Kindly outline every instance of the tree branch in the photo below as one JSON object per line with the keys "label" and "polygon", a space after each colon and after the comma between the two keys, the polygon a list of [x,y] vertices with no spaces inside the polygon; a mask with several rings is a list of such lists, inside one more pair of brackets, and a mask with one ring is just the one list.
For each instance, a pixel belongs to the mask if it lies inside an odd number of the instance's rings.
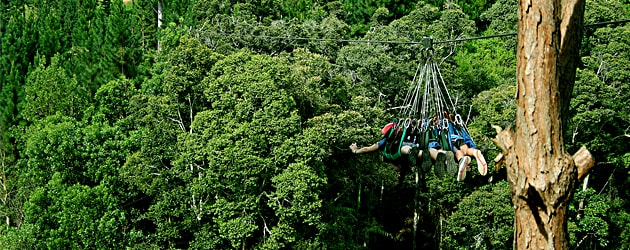
{"label": "tree branch", "polygon": [[181,130],[182,128],[182,131],[186,132],[185,129],[184,125],[181,121],[170,117],[165,117],[168,119],[178,124],[180,128]]}
{"label": "tree branch", "polygon": [[496,125],[492,125],[492,127],[496,130],[497,134],[496,138],[492,138],[493,143],[500,149],[501,149],[503,155],[507,155],[514,144],[513,141],[513,132],[509,128],[505,130],[504,130],[500,127]]}
{"label": "tree branch", "polygon": [[578,181],[582,181],[587,175],[589,172],[591,168],[595,166],[595,161],[592,156],[591,154],[585,146],[583,146],[573,155],[573,159],[576,166],[578,170]]}
{"label": "tree branch", "polygon": [[189,133],[192,134],[193,130],[192,126],[193,122],[193,105],[194,101],[191,98],[190,93],[188,96],[189,107],[190,117],[190,124]]}
{"label": "tree branch", "polygon": [[177,102],[177,111],[179,119],[179,123],[180,127],[185,134],[186,132],[186,130],[181,113],[180,108],[180,104],[178,100]]}
{"label": "tree branch", "polygon": [[496,170],[499,170],[502,164],[503,164],[504,158],[504,157],[502,153],[499,153],[494,159],[495,165],[496,166],[494,166]]}

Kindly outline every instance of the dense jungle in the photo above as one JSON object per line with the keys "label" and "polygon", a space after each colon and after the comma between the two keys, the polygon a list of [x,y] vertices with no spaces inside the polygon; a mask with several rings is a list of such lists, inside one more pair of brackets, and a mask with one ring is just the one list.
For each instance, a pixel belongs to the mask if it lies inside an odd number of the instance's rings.
{"label": "dense jungle", "polygon": [[[331,1],[309,0],[13,0],[0,2],[0,217],[0,249],[513,249],[514,213],[505,166],[492,161],[502,152],[491,140],[498,134],[492,126],[514,127],[516,109],[516,64],[517,0],[343,0]],[[576,79],[563,137],[568,153],[586,145],[597,162],[586,179],[576,189],[567,214],[571,249],[630,249],[630,106],[630,11],[630,0],[586,0],[582,41]],[[473,169],[462,182],[448,175],[439,178],[431,172],[419,176],[409,175],[399,185],[393,168],[376,153],[356,155],[348,148],[352,143],[367,146],[381,139],[381,128],[396,117],[420,65],[429,57],[438,61],[442,77],[470,133],[488,161],[488,175],[482,176]]]}

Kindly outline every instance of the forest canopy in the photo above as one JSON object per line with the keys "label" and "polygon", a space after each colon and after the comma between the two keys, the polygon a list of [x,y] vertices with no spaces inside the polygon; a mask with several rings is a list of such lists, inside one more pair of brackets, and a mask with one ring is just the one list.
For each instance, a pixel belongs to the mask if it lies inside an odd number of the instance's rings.
{"label": "forest canopy", "polygon": [[[512,249],[514,217],[505,167],[491,161],[501,152],[490,140],[497,135],[492,126],[514,127],[516,108],[516,44],[517,0],[459,1],[428,0],[424,1],[364,0],[313,1],[149,0],[17,0],[0,2],[0,215],[5,219],[0,229],[0,249],[351,249],[412,248],[414,235],[418,249]],[[630,0],[586,1],[583,42],[564,138],[568,153],[587,145],[597,164],[575,194],[567,215],[571,249],[630,249],[630,220],[629,207],[630,130],[630,22],[615,22],[630,19]],[[458,110],[467,123],[469,131],[490,164],[486,177],[470,170],[466,181],[426,174],[417,188],[412,175],[398,186],[394,170],[376,154],[354,156],[348,146],[353,143],[368,145],[380,140],[379,130],[395,117],[420,64],[427,57],[425,37],[432,37],[433,55]],[[418,226],[413,233],[414,210],[419,206]]]}

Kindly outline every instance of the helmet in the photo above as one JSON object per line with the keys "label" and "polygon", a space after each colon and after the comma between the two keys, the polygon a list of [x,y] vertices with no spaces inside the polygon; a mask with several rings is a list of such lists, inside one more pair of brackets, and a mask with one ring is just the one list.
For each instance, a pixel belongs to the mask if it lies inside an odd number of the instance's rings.
{"label": "helmet", "polygon": [[381,135],[382,133],[383,135],[389,132],[389,131],[394,125],[394,123],[389,123],[383,127],[381,131]]}

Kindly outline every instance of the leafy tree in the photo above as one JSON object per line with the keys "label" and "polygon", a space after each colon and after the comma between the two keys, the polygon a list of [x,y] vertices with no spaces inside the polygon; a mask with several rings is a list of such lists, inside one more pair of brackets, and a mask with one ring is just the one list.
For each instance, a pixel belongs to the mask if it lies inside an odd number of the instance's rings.
{"label": "leafy tree", "polygon": [[203,97],[203,89],[202,80],[210,75],[209,69],[218,61],[224,57],[213,52],[193,39],[182,37],[178,46],[168,53],[165,59],[168,64],[162,73],[155,77],[156,83],[162,86],[162,92],[169,96],[166,102],[169,112],[169,119],[175,122],[179,125],[183,132],[191,132],[190,127],[192,120],[198,112],[210,106],[210,105]]}
{"label": "leafy tree", "polygon": [[628,15],[618,10],[624,9],[622,1],[617,0],[597,1],[587,0],[586,5],[584,16],[584,21],[586,24],[602,22],[622,20]]}
{"label": "leafy tree", "polygon": [[[627,211],[627,203],[624,199],[618,198],[613,200],[613,202],[608,203],[611,204],[611,208],[607,217],[610,221],[609,225],[609,229],[608,235],[611,236],[607,246],[614,248],[625,248],[630,246],[630,241],[626,237],[630,232],[630,228],[628,227],[628,223],[630,220],[630,216]],[[629,157],[626,154],[625,157]]]}
{"label": "leafy tree", "polygon": [[436,39],[441,40],[451,40],[470,36],[475,33],[476,29],[474,21],[470,20],[466,14],[462,10],[459,5],[454,4],[449,6],[445,10],[441,11],[440,16],[437,22],[431,24],[428,29],[428,33]]}
{"label": "leafy tree", "polygon": [[[460,60],[461,66],[452,61],[460,58],[449,57],[462,46],[452,43],[450,44],[444,44],[438,47],[437,46],[432,60],[441,62],[440,67],[441,76],[449,89],[451,97],[456,100],[455,106],[459,106],[463,104],[464,107],[468,106],[468,101],[473,96],[470,94],[483,90],[483,85],[479,86],[478,82],[472,82],[472,79],[476,79],[483,78],[482,73],[473,78],[467,77],[465,74],[457,75],[458,71],[462,71],[466,69],[468,65],[465,61]],[[435,39],[439,41],[452,40],[472,35],[475,31],[474,21],[470,20],[458,5],[454,4],[447,9],[441,12],[440,18],[427,27],[427,32]],[[464,79],[462,83],[460,84],[460,79]],[[458,107],[459,111],[463,109]]]}
{"label": "leafy tree", "polygon": [[[142,51],[146,53],[151,50],[156,50],[158,42],[158,35],[157,14],[156,12],[157,6],[155,6],[155,1],[149,0],[135,0],[130,2],[131,5],[130,16],[136,20],[137,24],[137,30],[140,47]],[[200,2],[206,2],[204,1],[197,1]]]}
{"label": "leafy tree", "polygon": [[[376,132],[374,128],[382,123],[386,119],[382,108],[372,106],[373,102],[366,98],[353,98],[350,106],[353,110],[343,111],[334,111],[314,117],[307,122],[305,127],[295,141],[290,141],[283,147],[290,151],[286,153],[299,156],[296,160],[306,159],[309,166],[314,167],[325,174],[326,178],[325,192],[321,192],[322,204],[322,220],[323,226],[320,230],[317,237],[324,246],[331,248],[342,248],[347,249],[358,248],[362,243],[377,244],[379,240],[390,242],[392,233],[386,232],[387,219],[392,218],[403,220],[394,212],[400,212],[399,207],[384,205],[388,202],[383,199],[383,194],[379,192],[384,185],[391,186],[394,181],[394,175],[390,166],[383,164],[379,158],[374,155],[363,157],[348,157],[348,151],[341,150],[340,145],[346,146],[354,142],[365,144],[374,143]],[[393,214],[389,217],[380,216],[379,210],[384,208]]]}
{"label": "leafy tree", "polygon": [[[517,8],[516,8],[518,1],[512,0],[497,0],[491,7],[480,15],[481,20],[489,23],[486,33],[495,34],[503,34],[516,33],[517,29]],[[516,50],[516,36],[512,37],[501,38],[505,41],[505,48],[515,54]]]}
{"label": "leafy tree", "polygon": [[[473,41],[467,44],[453,56],[456,67],[454,71],[455,76],[453,80],[449,82],[448,87],[455,90],[459,90],[461,95],[458,102],[465,103],[477,93],[494,88],[500,85],[506,85],[515,83],[516,76],[512,66],[516,64],[515,54],[508,50],[503,46],[506,42],[488,39]],[[465,111],[466,105],[463,110],[460,111]]]}
{"label": "leafy tree", "polygon": [[574,93],[575,102],[572,106],[573,114],[571,125],[572,131],[570,135],[573,140],[586,143],[593,148],[602,162],[621,162],[614,159],[624,154],[627,149],[624,144],[610,143],[612,141],[622,140],[626,139],[626,127],[630,126],[630,111],[623,104],[628,87],[627,83],[629,78],[628,74],[627,45],[623,34],[628,34],[628,25],[616,28],[603,28],[595,32],[597,43],[593,42],[592,55],[582,58],[586,69],[578,71],[579,78]]}
{"label": "leafy tree", "polygon": [[105,119],[111,123],[122,122],[130,115],[130,100],[136,95],[138,91],[131,80],[127,79],[121,77],[121,78],[111,81],[99,88],[95,95],[96,106],[99,113],[105,116]]}
{"label": "leafy tree", "polygon": [[304,118],[309,118],[324,112],[328,104],[334,103],[331,99],[335,98],[336,91],[335,87],[340,87],[331,84],[330,74],[333,70],[331,65],[326,58],[318,54],[311,53],[307,50],[303,49],[297,49],[290,55],[285,55],[287,62],[291,64],[291,77],[296,81],[294,85],[290,90],[300,112],[300,116]]}
{"label": "leafy tree", "polygon": [[37,239],[32,237],[37,230],[35,227],[30,224],[27,224],[20,228],[12,227],[3,227],[0,233],[0,246],[4,249],[24,249],[31,248],[36,245]]}
{"label": "leafy tree", "polygon": [[461,6],[462,10],[469,16],[470,16],[472,20],[478,20],[480,15],[487,9],[496,1],[492,0],[477,1],[461,0],[456,1],[434,0],[428,0],[424,1],[432,5],[442,7],[440,8],[446,9],[450,8],[454,4]]}
{"label": "leafy tree", "polygon": [[[437,42],[475,36],[515,32],[517,15],[513,0],[485,1],[303,1],[145,0],[123,1],[20,0],[0,2],[0,134],[0,214],[8,226],[0,227],[0,249],[64,248],[195,249],[252,248],[283,249],[480,248],[509,248],[510,208],[506,202],[508,186],[501,171],[491,173],[493,179],[472,174],[463,182],[421,174],[418,188],[413,175],[394,188],[395,172],[376,155],[351,156],[346,146],[354,142],[368,146],[378,140],[379,127],[390,121],[407,90],[418,63],[427,58],[420,44],[373,43],[377,40],[418,41],[429,35]],[[629,226],[627,180],[627,92],[627,26],[584,29],[587,35],[569,112],[555,136],[563,136],[569,152],[586,143],[602,166],[590,173],[587,189],[568,199],[568,233],[571,247],[628,249]],[[487,139],[496,133],[489,125],[518,127],[515,94],[515,38],[494,38],[454,44],[434,43],[434,60],[446,58],[439,68],[476,142],[489,160],[498,153]],[[622,19],[624,13],[614,10],[628,7],[625,1],[586,2],[586,22]],[[334,39],[362,39],[356,44]],[[566,91],[561,91],[560,100],[567,100]]]}
{"label": "leafy tree", "polygon": [[43,248],[96,248],[100,247],[115,248],[120,248],[128,244],[127,240],[133,240],[133,233],[122,230],[126,226],[125,213],[116,208],[117,201],[112,194],[113,192],[106,187],[100,185],[92,188],[78,184],[70,185],[64,184],[62,174],[56,172],[47,184],[34,190],[25,206],[25,223],[38,229],[30,236],[39,241],[28,247]]}
{"label": "leafy tree", "polygon": [[[576,237],[572,244],[579,245],[604,246],[618,248],[622,248],[628,244],[622,235],[630,229],[623,223],[627,217],[627,204],[624,200],[629,196],[625,188],[627,184],[627,147],[628,133],[627,129],[630,125],[629,110],[624,103],[627,98],[628,78],[627,42],[624,35],[628,33],[628,25],[612,28],[602,28],[597,30],[589,41],[590,54],[582,58],[584,69],[578,70],[571,108],[572,119],[569,124],[570,129],[565,136],[573,142],[586,144],[591,148],[598,162],[598,170],[589,175],[589,179],[583,185],[588,189],[580,194],[580,199],[575,198],[582,206],[575,205],[577,211],[575,218],[583,217],[572,221]],[[582,220],[588,212],[591,216],[590,221],[596,220],[599,224],[592,224]],[[598,190],[598,194],[593,194],[590,189]],[[601,216],[603,208],[607,217]]]}
{"label": "leafy tree", "polygon": [[28,176],[29,180],[24,179],[28,187],[35,186],[39,183],[45,183],[52,178],[53,173],[60,172],[60,179],[66,183],[88,183],[84,175],[87,170],[84,164],[80,160],[81,139],[80,124],[75,119],[61,115],[51,115],[38,121],[37,123],[27,127],[22,139],[25,144],[23,149],[20,170],[23,176]]}
{"label": "leafy tree", "polygon": [[483,190],[475,191],[457,204],[457,210],[450,216],[446,227],[447,237],[445,241],[444,247],[450,249],[509,249],[513,240],[513,221],[514,217],[512,208],[510,204],[509,183],[502,181]]}
{"label": "leafy tree", "polygon": [[[393,21],[389,25],[393,30],[388,32],[394,32],[398,36],[396,40],[413,41],[418,41],[424,37],[434,35],[428,32],[429,26],[440,18],[439,8],[434,6],[422,3],[418,3],[415,9],[407,15]],[[405,39],[400,39],[404,37]]]}
{"label": "leafy tree", "polygon": [[[307,37],[319,39],[346,39],[351,35],[350,26],[345,22],[337,17],[336,15],[331,14],[326,17],[322,18],[322,20],[318,22],[314,22],[310,20],[305,20],[301,26],[302,33]],[[332,61],[334,61],[338,52],[341,47],[342,43],[334,41],[311,41],[304,46],[304,47],[315,53],[323,55],[327,57]]]}
{"label": "leafy tree", "polygon": [[[514,122],[517,108],[514,96],[517,88],[513,84],[507,83],[482,92],[473,98],[472,103],[473,107],[477,114],[468,124],[468,128],[471,135],[473,137],[478,148],[482,149],[484,155],[489,164],[491,164],[490,159],[494,159],[500,152],[494,145],[491,140],[496,135],[496,131],[492,127],[493,125],[505,128],[511,128],[515,126]],[[491,173],[490,167],[488,172]],[[496,166],[501,168],[501,165]]]}
{"label": "leafy tree", "polygon": [[[597,245],[604,247],[608,246],[609,223],[605,217],[609,214],[611,206],[608,202],[608,198],[604,195],[595,194],[595,189],[589,188],[583,191],[576,192],[574,201],[584,201],[588,196],[588,201],[585,206],[579,206],[579,204],[574,204],[570,207],[569,211],[577,215],[569,220],[569,226],[572,230],[571,245],[578,247],[583,247],[590,244],[590,248],[597,248]],[[583,209],[583,211],[575,211],[579,209]]]}
{"label": "leafy tree", "polygon": [[[594,24],[602,22],[616,21],[620,20],[627,19],[629,13],[624,13],[619,10],[624,8],[622,3],[617,0],[611,0],[609,1],[586,1],[584,20],[585,24]],[[603,26],[599,25],[592,27],[584,27],[584,34],[583,48],[581,52],[582,55],[588,55],[592,53],[591,50],[594,45],[598,43],[597,38],[598,37],[595,33]],[[590,39],[596,39],[593,41]]]}
{"label": "leafy tree", "polygon": [[[257,228],[271,227],[280,221],[274,217],[269,217],[267,206],[259,203],[276,202],[271,187],[271,178],[278,175],[286,166],[286,162],[277,159],[286,153],[279,150],[286,140],[299,131],[299,117],[295,109],[295,102],[285,90],[293,83],[288,81],[289,69],[284,62],[263,56],[256,56],[245,53],[237,53],[217,63],[211,72],[215,77],[207,78],[205,95],[212,104],[212,110],[201,113],[201,124],[203,129],[199,130],[207,142],[205,149],[208,155],[208,178],[217,180],[213,185],[215,190],[223,190],[216,202],[211,206],[214,211],[222,211],[213,216],[213,222],[217,225],[222,238],[232,247],[239,247],[251,240]],[[250,221],[247,227],[238,226],[244,221]],[[307,230],[317,225],[304,225],[303,230]],[[299,228],[287,221],[295,231]],[[233,117],[224,121],[220,117]],[[290,234],[282,237],[292,237]]]}
{"label": "leafy tree", "polygon": [[56,55],[50,59],[50,66],[45,66],[45,58],[41,58],[38,66],[29,74],[25,88],[26,96],[26,101],[23,114],[25,119],[31,122],[59,113],[63,115],[77,119],[81,119],[83,111],[86,108],[87,96],[86,90],[81,86],[79,86],[75,78],[69,77],[61,66],[59,61],[62,56]]}

